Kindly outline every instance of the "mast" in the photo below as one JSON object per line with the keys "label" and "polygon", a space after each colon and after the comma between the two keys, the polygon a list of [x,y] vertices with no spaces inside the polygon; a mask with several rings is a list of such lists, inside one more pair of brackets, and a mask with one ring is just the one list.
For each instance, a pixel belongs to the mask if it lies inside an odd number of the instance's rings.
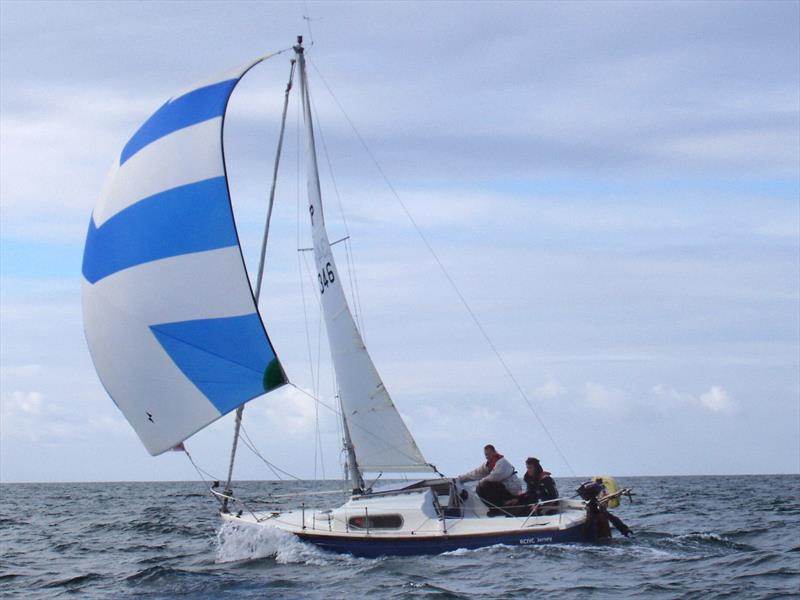
{"label": "mast", "polygon": [[339,403],[344,437],[343,442],[347,457],[346,462],[346,469],[348,477],[352,484],[352,490],[353,494],[363,493],[365,487],[363,477],[359,468],[353,445],[351,439],[346,419],[344,417],[344,412],[340,401]]}
{"label": "mast", "polygon": [[[285,129],[285,125],[288,107],[289,95],[291,91],[296,61],[292,58],[289,79],[286,87],[281,124],[270,192],[264,232],[262,241],[256,285],[254,293],[255,305],[258,306],[264,271],[268,236],[273,209],[277,178]],[[232,494],[231,484],[234,464],[240,432],[244,405],[240,405],[236,411],[234,436],[232,443],[230,459],[223,501],[222,512],[228,512],[228,506],[229,498]]]}
{"label": "mast", "polygon": [[[315,215],[322,222],[323,214],[321,203],[319,176],[308,85],[302,35],[297,37],[297,44],[294,48],[297,59],[307,141],[308,177],[309,191],[313,190],[313,196],[319,199],[319,215],[314,214],[314,201],[310,203],[309,208],[313,227]],[[339,393],[339,404],[343,427],[344,441],[344,448],[347,454],[347,474],[352,484],[354,493],[360,493],[364,487],[363,476],[360,470],[352,442],[343,404]],[[315,253],[319,253],[320,249],[315,239]],[[324,243],[328,245],[327,238]]]}

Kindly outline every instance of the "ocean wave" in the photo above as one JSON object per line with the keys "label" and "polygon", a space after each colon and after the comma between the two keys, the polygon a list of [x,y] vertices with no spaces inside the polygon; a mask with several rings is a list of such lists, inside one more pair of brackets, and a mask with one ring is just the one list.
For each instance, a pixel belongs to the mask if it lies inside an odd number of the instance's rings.
{"label": "ocean wave", "polygon": [[95,573],[85,573],[87,574],[77,575],[44,583],[41,587],[46,588],[57,588],[64,587],[73,591],[87,584],[95,582],[102,578],[102,575]]}
{"label": "ocean wave", "polygon": [[789,578],[796,579],[800,573],[800,569],[789,567],[779,567],[760,572],[746,573],[734,576],[733,579],[748,579],[756,577],[768,577]]}
{"label": "ocean wave", "polygon": [[685,542],[698,542],[705,545],[721,547],[739,550],[752,550],[753,548],[749,545],[736,542],[721,534],[710,532],[690,532],[691,533],[673,536],[673,540],[680,543]]}
{"label": "ocean wave", "polygon": [[[4,539],[0,564],[0,597],[32,600],[71,596],[95,600],[110,598],[139,598],[282,597],[314,600],[337,598],[552,598],[556,600],[580,600],[586,596],[667,600],[674,598],[738,598],[795,597],[800,576],[800,525],[791,508],[800,496],[800,475],[787,478],[736,478],[736,496],[718,495],[721,478],[676,478],[672,486],[646,477],[632,482],[643,489],[642,500],[618,514],[637,532],[631,540],[616,535],[610,544],[566,544],[525,547],[500,546],[421,557],[408,556],[365,559],[325,551],[286,532],[261,526],[239,530],[219,520],[211,502],[192,497],[198,489],[187,483],[165,483],[141,485],[98,484],[85,488],[84,501],[58,502],[66,486],[51,486],[43,497],[41,486],[18,485],[0,511]],[[256,494],[263,489],[283,493],[303,491],[308,485],[291,482],[278,486],[268,483],[241,485]],[[672,493],[680,486],[694,493],[677,507]],[[750,505],[772,508],[774,512],[750,510]],[[775,490],[774,497],[764,497],[764,489]]]}
{"label": "ocean wave", "polygon": [[166,535],[176,535],[189,536],[193,535],[196,531],[194,527],[179,522],[175,522],[171,516],[163,517],[150,520],[136,520],[126,523],[120,523],[117,527],[123,531],[131,533],[161,534]]}
{"label": "ocean wave", "polygon": [[173,581],[178,576],[191,574],[191,572],[162,565],[155,565],[136,572],[126,577],[125,581],[130,584],[151,584],[167,580]]}
{"label": "ocean wave", "polygon": [[[442,586],[442,585],[424,582],[409,582],[404,585],[412,590],[412,597],[427,597],[447,599],[461,599],[472,598],[472,595],[466,595]],[[424,593],[424,596],[419,595]]]}

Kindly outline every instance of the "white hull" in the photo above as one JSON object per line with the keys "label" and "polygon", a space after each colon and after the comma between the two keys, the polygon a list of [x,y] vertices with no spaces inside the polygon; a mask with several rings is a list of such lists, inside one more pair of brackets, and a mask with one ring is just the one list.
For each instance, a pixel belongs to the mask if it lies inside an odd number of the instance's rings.
{"label": "white hull", "polygon": [[304,509],[285,512],[246,512],[222,515],[223,519],[247,527],[268,527],[281,529],[326,549],[363,556],[433,554],[464,548],[475,548],[499,544],[524,545],[584,541],[585,505],[582,501],[560,500],[526,516],[488,516],[488,509],[474,493],[448,505],[448,494],[434,493],[435,487],[423,487],[354,497],[341,507],[330,510]]}

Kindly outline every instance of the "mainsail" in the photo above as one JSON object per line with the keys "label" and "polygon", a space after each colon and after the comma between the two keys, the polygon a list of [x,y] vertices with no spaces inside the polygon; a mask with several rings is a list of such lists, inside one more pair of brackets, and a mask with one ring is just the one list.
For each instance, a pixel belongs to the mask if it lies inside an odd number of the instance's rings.
{"label": "mainsail", "polygon": [[321,300],[346,428],[350,438],[359,468],[363,472],[399,472],[430,471],[433,467],[427,463],[391,399],[367,351],[346,300],[334,259],[324,221],[303,49],[297,47],[302,99],[307,138],[308,180],[308,208],[311,221],[314,253]]}
{"label": "mainsail", "polygon": [[164,452],[223,415],[252,399],[288,382],[264,328],[246,273],[231,206],[222,143],[225,110],[232,90],[245,73],[263,58],[194,86],[169,100],[149,118],[125,145],[108,178],[90,221],[83,259],[83,309],[86,338],[97,372],[104,386],[151,454]]}

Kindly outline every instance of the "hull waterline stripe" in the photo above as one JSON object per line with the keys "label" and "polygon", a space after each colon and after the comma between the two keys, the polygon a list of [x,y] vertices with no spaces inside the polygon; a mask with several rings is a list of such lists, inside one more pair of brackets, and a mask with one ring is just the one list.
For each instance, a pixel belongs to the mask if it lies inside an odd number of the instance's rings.
{"label": "hull waterline stripe", "polygon": [[362,557],[372,558],[383,556],[433,555],[460,549],[475,549],[499,544],[515,546],[520,545],[536,545],[558,543],[572,543],[586,541],[582,523],[566,529],[468,535],[413,537],[388,539],[377,536],[358,539],[305,533],[294,533],[297,537],[327,550]]}

